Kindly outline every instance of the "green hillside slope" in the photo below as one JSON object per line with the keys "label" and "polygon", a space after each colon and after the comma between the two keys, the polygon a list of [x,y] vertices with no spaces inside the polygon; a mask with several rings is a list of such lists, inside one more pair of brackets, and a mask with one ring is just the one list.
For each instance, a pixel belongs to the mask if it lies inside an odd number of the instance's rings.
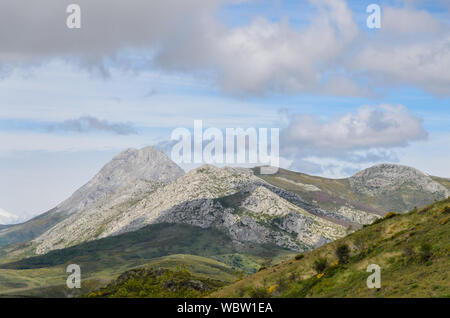
{"label": "green hillside slope", "polygon": [[61,250],[56,250],[44,255],[22,259],[15,262],[0,264],[0,295],[4,294],[29,295],[55,297],[60,297],[71,295],[65,286],[65,280],[67,276],[65,269],[68,264],[76,264],[80,265],[86,284],[81,292],[87,293],[104,285],[120,273],[138,266],[151,264],[158,268],[176,269],[180,265],[185,266],[192,273],[201,277],[229,282],[246,273],[253,273],[259,268],[261,263],[270,260],[276,261],[285,255],[292,253],[273,246],[249,245],[244,249],[237,250],[228,236],[216,229],[206,229],[185,224],[172,224],[162,223],[148,226],[140,230],[85,243]]}
{"label": "green hillside slope", "polygon": [[[211,294],[215,297],[450,297],[450,198],[424,208],[401,215],[392,214],[342,239],[323,246],[318,249],[261,271]],[[381,266],[381,289],[369,289],[365,283],[371,273],[366,272],[369,263]],[[337,255],[338,247],[340,252],[340,262]]]}
{"label": "green hillside slope", "polygon": [[74,297],[89,293],[107,285],[122,273],[135,269],[144,268],[167,269],[173,271],[178,271],[182,269],[190,273],[198,279],[215,281],[214,286],[221,286],[234,281],[243,274],[230,266],[210,258],[192,255],[177,254],[162,257],[151,260],[147,263],[138,267],[134,267],[130,265],[112,266],[99,271],[88,273],[82,272],[82,281],[80,290],[76,289],[69,290],[66,286],[67,273],[65,272],[66,266],[61,265],[36,269],[16,270],[0,269],[0,297],[5,296],[34,297]]}
{"label": "green hillside slope", "polygon": [[115,280],[100,290],[89,293],[87,296],[91,298],[97,297],[124,298],[139,298],[143,297],[160,298],[195,298],[204,296],[210,293],[214,290],[224,285],[224,281],[211,279],[193,275],[187,270],[183,268],[172,270],[151,267],[145,268],[133,269],[122,274]]}
{"label": "green hillside slope", "polygon": [[64,264],[79,264],[85,273],[94,272],[112,266],[117,266],[121,264],[131,264],[135,266],[145,263],[152,259],[163,256],[175,254],[191,254],[211,257],[215,256],[241,253],[261,258],[272,258],[285,251],[274,246],[268,246],[249,244],[245,250],[237,251],[229,237],[221,231],[211,228],[206,229],[185,224],[175,224],[161,223],[148,226],[140,230],[84,243],[64,249],[52,251],[44,255],[27,258],[11,263],[1,264],[0,268],[7,269],[28,269],[49,267]]}

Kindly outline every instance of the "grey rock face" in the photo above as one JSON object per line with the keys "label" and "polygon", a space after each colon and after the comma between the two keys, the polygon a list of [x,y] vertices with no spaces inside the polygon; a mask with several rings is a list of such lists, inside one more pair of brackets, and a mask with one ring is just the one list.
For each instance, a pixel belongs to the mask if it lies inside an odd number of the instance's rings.
{"label": "grey rock face", "polygon": [[377,195],[387,190],[395,190],[405,185],[409,185],[413,186],[417,189],[422,190],[431,194],[440,196],[443,198],[449,197],[450,193],[442,184],[436,182],[430,177],[417,169],[405,166],[390,164],[381,164],[361,171],[349,178],[350,185],[354,191],[372,196]]}
{"label": "grey rock face", "polygon": [[[43,235],[41,239],[48,237],[48,231],[57,226],[61,231],[61,226],[67,224],[67,218],[81,211],[96,209],[103,205],[117,204],[122,200],[134,200],[144,193],[150,192],[158,187],[168,183],[183,175],[184,171],[173,162],[163,153],[152,147],[147,147],[142,149],[129,149],[116,156],[107,164],[86,184],[78,190],[69,198],[51,210],[22,224],[0,229],[0,246],[36,239],[39,235]],[[93,228],[88,223],[86,229]]]}
{"label": "grey rock face", "polygon": [[131,186],[135,187],[134,183],[139,181],[158,182],[170,182],[183,175],[184,171],[172,161],[162,152],[157,150],[153,147],[147,147],[142,149],[128,149],[122,152],[115,157],[108,163],[85,185],[75,192],[72,196],[57,207],[58,211],[63,211],[68,215],[86,208],[91,204],[105,199],[112,194],[123,188]]}
{"label": "grey rock face", "polygon": [[[205,165],[186,174],[163,154],[150,147],[139,150],[127,150],[116,157],[108,164],[87,184],[60,206],[74,212],[33,241],[37,253],[42,254],[55,249],[69,247],[83,242],[134,231],[150,224],[164,223],[183,223],[205,228],[214,227],[228,234],[237,246],[252,243],[267,243],[298,251],[309,250],[342,237],[348,233],[348,226],[373,223],[379,216],[342,203],[332,211],[317,206],[312,202],[307,202],[298,194],[268,183],[248,169],[232,168],[220,168],[210,165]],[[448,190],[418,170],[407,167],[392,165],[379,165],[361,172],[350,178],[349,183],[353,191],[371,196],[390,191],[394,197],[396,189],[401,189],[401,194],[408,193],[403,186],[439,195],[448,195]],[[308,192],[321,192],[318,187],[300,183],[301,188]]]}
{"label": "grey rock face", "polygon": [[[269,185],[246,169],[220,168],[209,165],[204,165],[166,185],[143,191],[132,193],[129,187],[108,198],[108,199],[72,215],[39,237],[34,241],[37,253],[42,254],[54,249],[71,246],[86,241],[137,230],[149,224],[166,222],[171,223],[183,223],[201,227],[213,227],[223,230],[238,244],[243,242],[270,243],[295,250],[304,250],[309,249],[323,242],[343,237],[346,233],[346,228],[312,214],[282,198],[269,189]],[[241,199],[229,204],[224,203],[223,197],[246,193]],[[289,217],[290,223],[283,220]]]}

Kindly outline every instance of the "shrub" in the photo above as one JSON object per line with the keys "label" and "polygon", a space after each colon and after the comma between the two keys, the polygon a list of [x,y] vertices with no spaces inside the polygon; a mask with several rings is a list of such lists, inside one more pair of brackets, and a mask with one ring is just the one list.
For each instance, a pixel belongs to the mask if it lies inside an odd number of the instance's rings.
{"label": "shrub", "polygon": [[384,216],[384,219],[389,219],[399,215],[399,214],[393,211],[388,213]]}
{"label": "shrub", "polygon": [[326,258],[322,257],[319,258],[314,261],[314,262],[313,266],[315,270],[318,274],[323,272],[328,266],[328,261]]}
{"label": "shrub", "polygon": [[350,256],[350,249],[347,244],[343,244],[341,245],[340,245],[336,248],[335,253],[338,258],[340,263],[345,263],[349,260]]}
{"label": "shrub", "polygon": [[450,212],[450,206],[446,206],[444,207],[440,210],[441,215],[442,214],[449,214]]}
{"label": "shrub", "polygon": [[252,298],[267,298],[271,297],[271,295],[268,290],[264,287],[253,287],[255,288],[250,288],[249,292],[249,296]]}
{"label": "shrub", "polygon": [[300,260],[304,258],[304,254],[299,254],[295,256],[295,260]]}
{"label": "shrub", "polygon": [[419,252],[420,260],[425,263],[426,262],[431,258],[432,254],[432,248],[430,244],[428,243],[422,243],[420,247]]}
{"label": "shrub", "polygon": [[271,294],[275,293],[277,290],[279,286],[276,284],[271,286],[267,289],[267,291],[270,295]]}

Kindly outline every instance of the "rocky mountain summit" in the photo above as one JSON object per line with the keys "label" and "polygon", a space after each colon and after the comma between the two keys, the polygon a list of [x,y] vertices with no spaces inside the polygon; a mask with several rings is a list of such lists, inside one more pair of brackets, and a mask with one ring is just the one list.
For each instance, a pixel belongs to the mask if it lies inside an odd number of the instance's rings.
{"label": "rocky mountain summit", "polygon": [[366,195],[373,196],[379,195],[387,191],[396,191],[403,188],[410,188],[416,190],[420,190],[425,192],[432,196],[435,196],[440,198],[449,196],[450,192],[446,187],[435,181],[429,176],[422,172],[414,168],[400,165],[388,164],[380,164],[361,171],[349,178],[351,188],[356,192],[362,193]]}
{"label": "rocky mountain summit", "polygon": [[257,175],[277,188],[282,189],[296,201],[292,194],[302,198],[304,202],[314,207],[317,214],[325,218],[332,217],[340,221],[363,224],[371,223],[376,215],[382,216],[391,211],[395,211],[401,213],[430,204],[438,200],[446,199],[450,192],[450,183],[448,179],[429,176],[414,168],[390,164],[380,164],[364,170],[349,178],[343,179],[330,179],[312,176],[283,169],[274,175]]}
{"label": "rocky mountain summit", "polygon": [[273,187],[254,175],[250,169],[220,168],[209,165],[205,165],[197,169],[193,170],[169,184],[147,193],[141,197],[131,196],[126,200],[110,200],[103,206],[94,205],[90,208],[74,214],[34,240],[37,253],[42,254],[54,249],[67,247],[86,241],[137,230],[149,224],[166,223],[182,223],[207,228],[211,227],[219,229],[228,234],[237,245],[247,242],[272,244],[295,250],[306,250],[346,235],[345,227],[312,214],[282,198],[272,191]]}
{"label": "rocky mountain summit", "polygon": [[0,229],[0,246],[29,240],[34,238],[77,212],[105,204],[117,204],[123,200],[139,196],[171,182],[184,174],[184,171],[162,152],[152,147],[147,147],[140,149],[127,149],[116,156],[108,163],[86,184],[76,191],[73,195],[53,209],[22,224],[4,229]]}
{"label": "rocky mountain summit", "polygon": [[359,172],[348,179],[351,189],[355,195],[365,199],[360,199],[367,202],[371,200],[381,207],[400,212],[411,210],[415,207],[421,207],[446,198],[450,195],[450,191],[445,185],[440,183],[434,178],[414,168],[405,166],[389,164],[380,164]]}
{"label": "rocky mountain summit", "polygon": [[90,181],[46,216],[60,216],[48,226],[31,241],[31,251],[37,254],[45,254],[52,250],[65,248],[86,242],[136,231],[153,224],[172,223],[219,230],[230,238],[236,248],[250,244],[263,244],[296,251],[307,251],[342,237],[366,224],[370,224],[391,210],[402,211],[412,206],[423,206],[433,200],[447,198],[449,191],[445,185],[413,168],[394,165],[378,165],[360,172],[350,178],[336,180],[310,176],[282,169],[275,175],[259,175],[256,169],[233,168],[205,165],[186,173],[164,154],[151,146],[140,150],[128,149],[115,157]]}
{"label": "rocky mountain summit", "polygon": [[78,190],[67,200],[56,207],[68,215],[83,209],[96,202],[103,200],[113,194],[129,188],[138,188],[143,186],[136,184],[159,183],[168,183],[183,175],[184,171],[172,161],[162,152],[157,150],[153,147],[147,147],[139,150],[131,148],[124,151],[117,155],[108,163],[85,185]]}

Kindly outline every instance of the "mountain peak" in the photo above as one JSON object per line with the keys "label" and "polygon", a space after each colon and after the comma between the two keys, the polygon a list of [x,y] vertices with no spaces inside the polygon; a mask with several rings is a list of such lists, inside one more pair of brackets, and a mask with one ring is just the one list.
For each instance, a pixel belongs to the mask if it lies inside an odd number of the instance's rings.
{"label": "mountain peak", "polygon": [[363,170],[350,177],[349,180],[351,186],[355,191],[369,195],[377,195],[386,191],[395,191],[403,187],[405,189],[421,191],[427,192],[433,195],[441,195],[445,197],[450,195],[449,191],[442,185],[434,180],[428,175],[417,169],[407,166],[386,163],[384,164],[379,164]]}
{"label": "mountain peak", "polygon": [[117,155],[100,170],[90,181],[77,191],[67,200],[58,206],[59,210],[65,210],[67,214],[70,214],[84,208],[90,204],[98,201],[119,190],[128,186],[134,186],[137,181],[158,182],[170,182],[185,174],[184,171],[165,154],[152,146],[148,146],[141,149],[129,148]]}

